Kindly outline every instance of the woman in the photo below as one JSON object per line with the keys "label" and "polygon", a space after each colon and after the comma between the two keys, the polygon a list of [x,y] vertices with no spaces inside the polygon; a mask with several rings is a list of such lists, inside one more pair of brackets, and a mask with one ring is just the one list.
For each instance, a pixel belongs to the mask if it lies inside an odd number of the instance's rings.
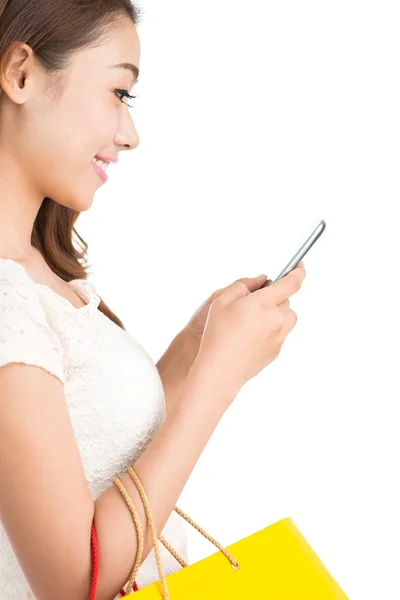
{"label": "woman", "polygon": [[[0,535],[0,600],[86,600],[89,596],[91,572],[90,538],[92,522],[96,527],[100,558],[97,600],[120,598],[119,591],[128,580],[137,550],[136,530],[129,510],[112,480],[118,475],[132,498],[144,525],[145,547],[137,582],[139,589],[159,578],[144,508],[137,490],[126,469],[132,462],[147,492],[157,529],[187,562],[186,523],[172,510],[213,430],[244,383],[275,359],[296,318],[287,299],[299,289],[306,273],[302,264],[270,289],[264,276],[241,279],[209,296],[156,365],[97,294],[81,262],[88,247],[73,227],[81,211],[89,210],[95,191],[106,181],[104,162],[116,162],[120,151],[137,148],[139,139],[126,104],[139,72],[140,44],[136,29],[140,13],[128,0],[0,0]],[[161,544],[160,553],[166,575],[182,567]],[[80,252],[73,243],[74,232],[81,244]]]}

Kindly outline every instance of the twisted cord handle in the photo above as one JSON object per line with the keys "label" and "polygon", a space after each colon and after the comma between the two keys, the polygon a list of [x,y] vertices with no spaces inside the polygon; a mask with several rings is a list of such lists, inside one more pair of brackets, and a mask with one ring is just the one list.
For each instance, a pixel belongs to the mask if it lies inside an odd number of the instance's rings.
{"label": "twisted cord handle", "polygon": [[[157,543],[157,536],[151,511],[149,502],[146,493],[140,480],[136,472],[132,466],[128,466],[128,472],[136,486],[138,490],[144,506],[149,524],[152,534],[155,556],[156,556],[157,566],[163,590],[163,600],[169,600],[169,594],[167,585]],[[240,565],[230,552],[220,544],[186,514],[179,508],[175,506],[174,510],[207,539],[217,547],[227,558],[234,569],[238,569]],[[163,536],[160,536],[160,540],[176,560],[180,563],[182,567],[187,567],[186,563],[172,547]]]}
{"label": "twisted cord handle", "polygon": [[117,487],[121,493],[132,514],[137,534],[137,545],[138,545],[136,557],[128,582],[128,586],[126,590],[126,594],[132,593],[131,592],[135,581],[142,559],[144,544],[144,538],[142,526],[138,513],[131,498],[122,482],[117,478],[113,478],[113,482]]}
{"label": "twisted cord handle", "polygon": [[[147,498],[143,488],[135,472],[133,477],[137,478],[137,481],[134,479],[145,508],[145,510],[152,536],[154,549],[155,553],[160,577],[163,589],[163,600],[169,600],[169,594],[161,561],[160,559],[159,550],[157,543],[157,536]],[[137,516],[137,512],[131,499],[123,483],[116,477],[112,479],[120,491],[133,515],[135,520]],[[139,551],[138,551],[134,566],[129,579],[129,583],[126,592],[130,593],[132,589],[134,581],[136,577],[140,563],[138,557],[142,559],[142,551],[139,556]],[[138,543],[143,549],[144,539],[142,527],[137,528]]]}
{"label": "twisted cord handle", "polygon": [[[138,490],[142,500],[151,532],[156,560],[163,591],[163,600],[169,600],[169,593],[159,552],[157,541],[157,535],[147,496],[138,476],[132,466],[128,466],[128,471]],[[127,504],[132,514],[136,527],[138,542],[138,549],[136,559],[129,579],[129,583],[125,593],[129,594],[131,592],[141,561],[143,553],[144,539],[143,531],[137,511],[126,489],[122,483],[118,478],[114,478],[113,481],[119,489]],[[238,569],[240,565],[229,551],[216,541],[213,537],[208,534],[183,511],[176,506],[173,509],[213,544],[227,557],[231,564],[232,568]],[[160,535],[159,540],[184,568],[187,564],[167,541],[164,537]]]}

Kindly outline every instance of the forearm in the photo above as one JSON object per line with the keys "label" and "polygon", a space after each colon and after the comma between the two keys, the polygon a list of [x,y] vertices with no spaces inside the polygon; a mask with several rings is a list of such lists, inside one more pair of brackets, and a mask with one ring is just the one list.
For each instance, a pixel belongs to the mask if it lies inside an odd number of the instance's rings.
{"label": "forearm", "polygon": [[173,408],[178,397],[179,397],[178,388],[185,383],[186,379],[195,359],[197,355],[199,345],[193,336],[187,330],[183,329],[173,340],[165,352],[156,364],[162,382],[165,395],[167,418]]}
{"label": "forearm", "polygon": [[[158,538],[159,537],[192,471],[223,414],[234,398],[236,394],[219,391],[193,371],[189,375],[185,383],[178,388],[173,409],[147,448],[133,465],[146,491],[153,517]],[[108,600],[114,597],[129,578],[137,550],[136,530],[131,513],[118,489],[113,485],[95,501],[95,522],[99,545],[100,563],[97,600]],[[124,473],[120,478],[137,508],[143,526],[144,544],[142,563],[153,547],[151,534],[142,501],[135,485],[128,473]]]}

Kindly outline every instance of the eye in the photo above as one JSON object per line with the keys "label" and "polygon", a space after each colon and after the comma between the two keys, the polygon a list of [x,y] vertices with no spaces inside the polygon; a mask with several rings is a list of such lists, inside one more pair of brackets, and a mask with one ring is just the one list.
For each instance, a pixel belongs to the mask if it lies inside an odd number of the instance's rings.
{"label": "eye", "polygon": [[[127,90],[123,89],[115,89],[115,91],[116,95],[120,98],[121,102],[125,104],[123,101],[123,98],[126,97],[130,99],[134,99],[138,96],[133,96],[129,94]],[[126,105],[130,108],[134,108],[133,107],[128,104]]]}

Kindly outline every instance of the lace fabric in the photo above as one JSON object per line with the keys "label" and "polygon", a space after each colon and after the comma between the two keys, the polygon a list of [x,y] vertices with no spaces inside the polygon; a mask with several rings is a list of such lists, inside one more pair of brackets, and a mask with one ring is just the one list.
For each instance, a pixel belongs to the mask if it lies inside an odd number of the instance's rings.
{"label": "lace fabric", "polygon": [[[63,384],[66,401],[89,490],[94,501],[112,484],[112,478],[121,476],[146,448],[165,420],[166,415],[164,390],[156,365],[146,351],[128,332],[123,330],[97,309],[100,299],[92,282],[81,279],[71,280],[68,285],[87,303],[78,309],[47,286],[33,282],[22,266],[10,259],[0,259],[0,366],[13,362],[35,365],[44,369],[58,378]],[[0,600],[35,600],[32,592],[0,522]],[[188,564],[187,527],[184,520],[173,510],[162,534]],[[142,563],[136,579],[139,589],[159,579],[154,548]],[[166,575],[183,568],[159,542],[160,553]],[[120,599],[119,593],[114,600]]]}

